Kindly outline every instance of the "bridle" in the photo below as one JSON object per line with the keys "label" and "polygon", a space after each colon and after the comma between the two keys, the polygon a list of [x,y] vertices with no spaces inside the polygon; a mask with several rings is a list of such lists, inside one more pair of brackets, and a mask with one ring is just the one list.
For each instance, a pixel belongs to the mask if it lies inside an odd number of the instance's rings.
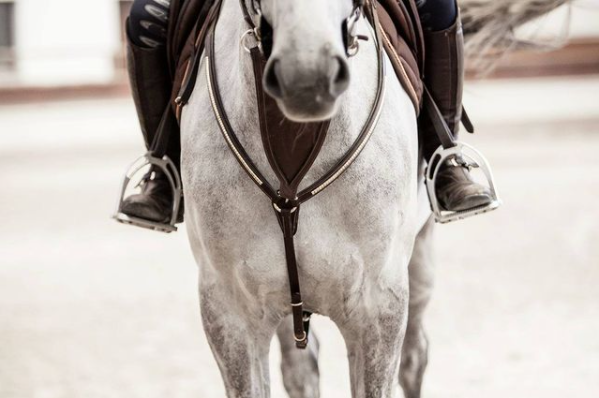
{"label": "bridle", "polygon": [[[244,43],[245,38],[250,35],[254,37],[264,57],[268,59],[272,53],[273,45],[273,30],[272,26],[264,16],[261,9],[261,0],[249,0],[251,7],[251,12],[248,8],[248,0],[239,0],[244,15],[244,19],[251,28],[244,33],[241,40],[243,46],[248,50]],[[368,40],[368,37],[357,33],[358,22],[364,14],[364,8],[367,0],[353,0],[353,8],[351,13],[343,22],[341,27],[344,45],[347,56],[351,57],[357,54],[359,50],[359,40]],[[257,17],[259,23],[256,24],[252,15]]]}

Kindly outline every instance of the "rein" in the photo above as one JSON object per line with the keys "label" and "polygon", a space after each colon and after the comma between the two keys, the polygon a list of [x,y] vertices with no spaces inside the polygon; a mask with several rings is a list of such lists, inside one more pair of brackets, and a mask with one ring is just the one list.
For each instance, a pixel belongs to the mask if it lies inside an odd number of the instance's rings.
{"label": "rein", "polygon": [[[273,157],[271,151],[266,151],[271,165],[281,181],[281,188],[276,190],[261,173],[236,136],[225,111],[221,94],[219,89],[215,61],[215,45],[214,30],[217,23],[213,23],[206,39],[206,77],[210,101],[221,132],[229,148],[245,172],[270,200],[283,234],[284,247],[290,287],[291,303],[294,327],[294,338],[299,349],[307,348],[309,324],[312,313],[304,310],[301,292],[294,238],[297,230],[301,204],[316,196],[330,185],[346,171],[362,151],[373,133],[381,113],[385,89],[385,75],[384,50],[381,40],[381,27],[372,2],[369,0],[366,15],[373,27],[377,50],[378,74],[375,101],[364,126],[355,141],[349,149],[333,167],[314,183],[298,192],[297,187],[300,181],[296,181],[291,187],[282,180],[278,160]],[[249,50],[251,55],[256,76],[256,86],[258,97],[262,96],[261,76],[264,64],[264,52],[258,45]],[[320,147],[315,148],[302,165],[303,174],[299,179],[307,172],[318,154],[324,137],[321,133]],[[240,0],[245,20],[255,33],[258,29],[254,24],[244,0]],[[266,133],[264,124],[261,120],[261,131],[264,143]],[[353,3],[362,9],[364,0],[357,0]],[[264,119],[264,109],[259,105],[260,117]],[[327,129],[329,122],[325,122]]]}

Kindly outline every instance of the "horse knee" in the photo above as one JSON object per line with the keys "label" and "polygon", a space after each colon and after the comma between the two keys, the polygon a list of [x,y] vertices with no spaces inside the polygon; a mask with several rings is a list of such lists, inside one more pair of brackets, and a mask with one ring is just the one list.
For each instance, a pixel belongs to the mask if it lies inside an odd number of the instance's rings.
{"label": "horse knee", "polygon": [[133,43],[139,46],[149,48],[155,48],[165,45],[167,40],[167,32],[170,4],[170,0],[135,0],[131,8],[127,25],[127,31],[129,36]]}

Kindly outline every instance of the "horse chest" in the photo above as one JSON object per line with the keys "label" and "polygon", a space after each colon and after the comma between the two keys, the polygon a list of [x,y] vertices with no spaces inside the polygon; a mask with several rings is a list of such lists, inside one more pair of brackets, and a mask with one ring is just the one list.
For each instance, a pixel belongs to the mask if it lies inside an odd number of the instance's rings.
{"label": "horse chest", "polygon": [[[409,193],[398,178],[405,170],[406,164],[396,159],[402,159],[400,144],[384,138],[389,135],[383,131],[379,135],[382,139],[374,138],[355,164],[323,194],[306,203],[301,209],[297,243],[297,255],[307,300],[316,300],[315,306],[322,306],[333,295],[340,298],[354,291],[355,279],[347,277],[369,273],[379,273],[388,261],[394,260],[389,251],[401,228],[408,205]],[[188,220],[196,231],[201,231],[200,240],[208,272],[213,271],[254,297],[281,296],[282,303],[286,303],[287,274],[281,232],[269,201],[254,185],[229,152],[214,125],[199,136],[184,138],[184,165],[183,172]],[[328,162],[336,157],[332,144],[316,164],[312,174],[323,172]],[[326,281],[328,292],[323,296],[322,283]],[[269,166],[264,162],[258,163],[265,171]]]}
{"label": "horse chest", "polygon": [[[353,165],[323,193],[302,206],[297,241],[297,256],[306,300],[321,308],[334,297],[345,300],[348,295],[357,294],[354,275],[362,275],[364,279],[380,274],[389,262],[397,261],[393,246],[403,246],[396,241],[409,241],[409,220],[415,189],[406,177],[415,173],[415,144],[401,130],[414,131],[409,117],[403,122],[395,117],[399,104],[392,100],[384,106],[382,117],[369,143]],[[186,213],[194,251],[202,253],[200,263],[203,274],[211,273],[221,280],[262,301],[274,296],[282,303],[286,302],[287,273],[281,232],[269,200],[254,184],[237,162],[226,145],[213,114],[204,81],[200,80],[182,118],[182,173],[186,203]],[[364,109],[342,109],[338,122],[333,123],[321,153],[305,180],[309,182],[318,178],[340,157],[353,138],[347,132],[360,131]],[[226,104],[233,110],[229,115],[238,130],[249,154],[271,183],[276,180],[264,155],[259,136],[257,119],[248,107],[235,102],[239,97]],[[411,105],[406,98],[404,108],[411,114]],[[326,281],[326,290],[321,284]]]}

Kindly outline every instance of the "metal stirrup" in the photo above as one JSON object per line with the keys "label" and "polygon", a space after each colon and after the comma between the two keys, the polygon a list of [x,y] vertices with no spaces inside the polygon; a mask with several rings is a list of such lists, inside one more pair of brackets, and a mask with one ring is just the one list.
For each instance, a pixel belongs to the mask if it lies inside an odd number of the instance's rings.
{"label": "metal stirrup", "polygon": [[[120,192],[118,199],[117,207],[113,218],[121,223],[158,231],[168,233],[177,231],[176,223],[182,198],[182,187],[180,177],[174,162],[166,155],[160,158],[154,156],[149,152],[136,160],[127,170]],[[165,174],[171,186],[173,202],[172,209],[171,218],[168,223],[162,223],[131,216],[123,213],[122,209],[127,189],[134,178],[137,175],[148,166],[157,168]]]}
{"label": "metal stirrup", "polygon": [[[482,154],[473,147],[464,143],[458,142],[454,142],[455,146],[448,148],[439,147],[432,156],[428,167],[425,174],[425,182],[431,207],[436,221],[440,223],[446,223],[466,218],[491,211],[496,209],[501,205],[501,201],[498,197],[494,182],[493,176],[488,162]],[[436,181],[439,171],[445,162],[460,156],[465,162],[467,168],[480,168],[487,180],[491,195],[492,200],[490,204],[462,211],[450,211],[443,209],[439,203],[436,193]]]}
{"label": "metal stirrup", "polygon": [[[497,209],[501,205],[501,201],[498,197],[489,163],[481,153],[471,146],[461,142],[456,141],[428,88],[424,88],[424,105],[432,123],[433,127],[439,138],[441,145],[430,158],[425,174],[425,182],[431,207],[436,222],[445,223],[462,219]],[[486,178],[492,200],[490,204],[463,211],[450,211],[442,208],[436,194],[436,181],[439,170],[447,160],[461,158],[466,162],[468,169],[475,167],[482,170]],[[464,112],[462,120],[467,130],[473,133],[473,127],[468,116]]]}

